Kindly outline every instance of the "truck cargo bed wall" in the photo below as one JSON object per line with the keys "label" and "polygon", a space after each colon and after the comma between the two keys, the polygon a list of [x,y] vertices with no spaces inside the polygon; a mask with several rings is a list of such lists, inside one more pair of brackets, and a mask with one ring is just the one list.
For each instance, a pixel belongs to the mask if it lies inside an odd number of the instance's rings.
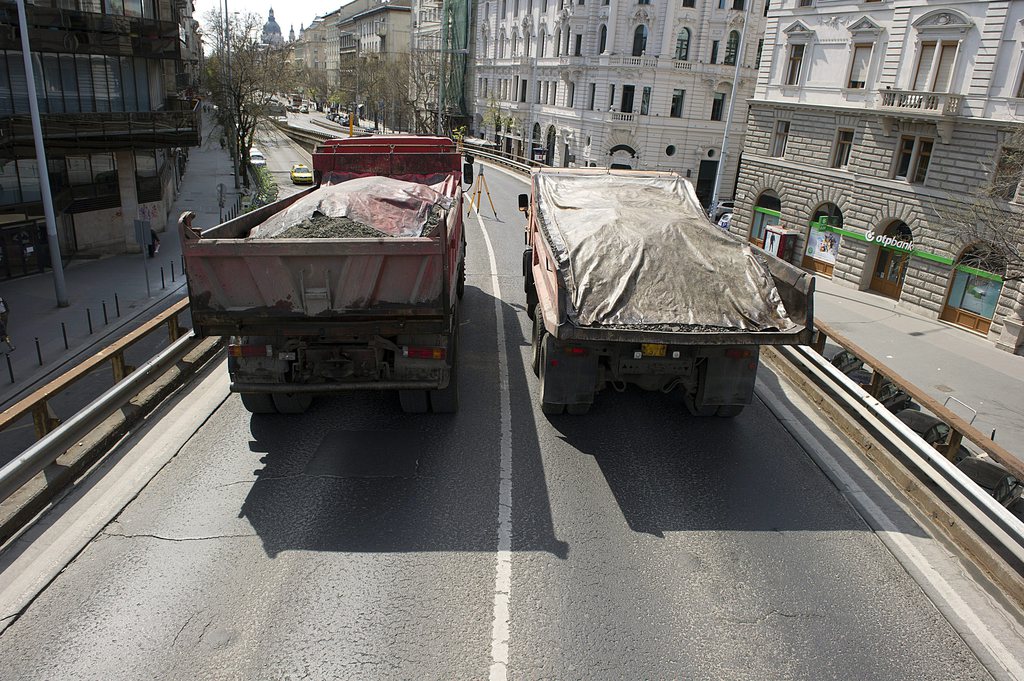
{"label": "truck cargo bed wall", "polygon": [[301,325],[314,327],[366,317],[440,317],[444,315],[441,286],[444,266],[440,239],[413,238],[401,239],[319,240],[315,242],[281,239],[256,241],[226,240],[203,241],[189,249],[187,259],[193,322],[200,335],[227,335],[258,331],[263,327],[285,323],[291,328]]}

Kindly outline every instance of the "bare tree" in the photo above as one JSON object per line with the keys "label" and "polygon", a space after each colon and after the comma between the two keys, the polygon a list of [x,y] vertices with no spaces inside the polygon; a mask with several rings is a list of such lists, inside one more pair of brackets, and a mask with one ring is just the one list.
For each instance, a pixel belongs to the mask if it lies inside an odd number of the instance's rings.
{"label": "bare tree", "polygon": [[[258,125],[270,118],[270,103],[273,93],[283,89],[288,74],[283,50],[259,43],[258,36],[263,21],[255,13],[232,14],[229,25],[225,26],[223,14],[215,9],[206,14],[206,22],[216,51],[206,60],[205,83],[221,113],[221,120],[232,148],[235,152],[243,169],[249,165],[249,152]],[[249,186],[248,174],[242,173],[245,186]]]}

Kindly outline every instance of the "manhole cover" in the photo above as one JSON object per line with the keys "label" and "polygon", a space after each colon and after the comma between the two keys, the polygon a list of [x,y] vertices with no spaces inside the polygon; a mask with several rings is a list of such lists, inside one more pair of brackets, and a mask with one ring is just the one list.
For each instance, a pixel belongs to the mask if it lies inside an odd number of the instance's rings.
{"label": "manhole cover", "polygon": [[417,453],[423,451],[422,433],[410,431],[357,431],[335,430],[327,433],[306,466],[306,474],[313,476],[325,476],[342,478],[415,477],[417,466]]}
{"label": "manhole cover", "polygon": [[936,389],[943,392],[948,393],[954,392],[954,389],[944,384],[940,384],[935,386]]}

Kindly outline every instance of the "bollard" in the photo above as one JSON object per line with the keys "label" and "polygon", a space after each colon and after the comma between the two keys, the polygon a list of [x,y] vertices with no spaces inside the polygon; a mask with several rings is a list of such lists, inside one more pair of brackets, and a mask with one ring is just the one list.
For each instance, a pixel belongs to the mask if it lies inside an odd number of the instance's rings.
{"label": "bollard", "polygon": [[88,329],[90,336],[93,332],[93,329],[91,317],[91,310],[88,308],[86,308],[87,315]]}
{"label": "bollard", "polygon": [[119,319],[120,314],[119,301],[118,294],[115,292],[114,296],[115,302],[115,307],[116,315]]}
{"label": "bollard", "polygon": [[172,283],[176,282],[175,281],[175,264],[173,260],[170,261],[171,275]]}
{"label": "bollard", "polygon": [[68,339],[67,337],[66,326],[64,322],[61,322],[62,333],[65,349],[68,350],[69,348]]}
{"label": "bollard", "polygon": [[104,321],[104,325],[108,325],[109,323],[106,305],[105,300],[101,301]]}
{"label": "bollard", "polygon": [[35,337],[35,345],[37,353],[37,357],[39,366],[42,366],[43,364],[40,345],[38,337]]}
{"label": "bollard", "polygon": [[6,361],[11,383],[13,384],[15,381],[13,369],[9,353],[5,353]]}
{"label": "bollard", "polygon": [[161,266],[160,269],[161,279],[162,289],[166,289],[165,274],[163,266]]}

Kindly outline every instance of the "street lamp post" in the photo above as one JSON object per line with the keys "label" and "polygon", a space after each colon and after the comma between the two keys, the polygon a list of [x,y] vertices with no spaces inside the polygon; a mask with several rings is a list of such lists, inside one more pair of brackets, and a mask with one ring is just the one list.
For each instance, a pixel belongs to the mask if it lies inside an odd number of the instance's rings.
{"label": "street lamp post", "polygon": [[710,208],[713,219],[719,202],[721,180],[727,161],[729,133],[732,122],[737,91],[739,86],[740,70],[745,42],[745,37],[749,23],[751,2],[747,2],[741,34],[735,57],[736,61],[732,89],[720,155],[720,160],[716,175]]}
{"label": "street lamp post", "polygon": [[228,8],[228,0],[224,0],[224,24],[227,77],[227,83],[230,95],[229,121],[233,168],[235,189],[240,188],[239,171],[239,153],[235,119],[235,110],[237,105],[234,98],[234,91],[232,79],[231,62],[230,25],[230,14]]}
{"label": "street lamp post", "polygon": [[43,208],[47,230],[47,241],[54,281],[56,299],[59,307],[69,307],[69,301],[67,296],[54,211],[45,150],[42,134],[34,75],[31,57],[25,5],[24,0],[17,0],[17,6],[21,36],[22,50],[29,102]]}

